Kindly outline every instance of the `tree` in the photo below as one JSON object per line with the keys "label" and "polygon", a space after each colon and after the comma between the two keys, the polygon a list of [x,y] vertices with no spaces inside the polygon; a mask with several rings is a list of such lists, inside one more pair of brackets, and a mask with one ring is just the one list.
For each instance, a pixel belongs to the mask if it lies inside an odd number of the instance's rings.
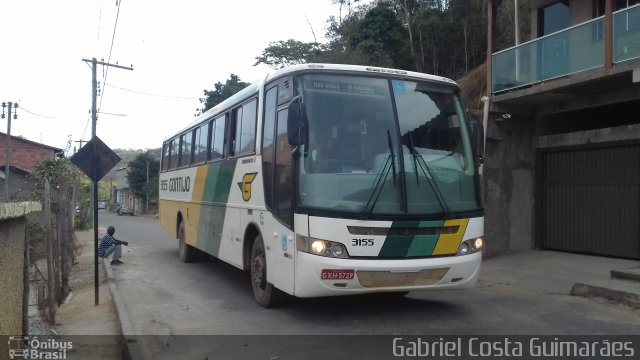
{"label": "tree", "polygon": [[[137,197],[144,197],[155,201],[158,197],[157,186],[151,185],[158,182],[159,164],[159,160],[155,158],[148,153],[140,153],[134,160],[129,162],[128,166],[127,179],[129,184],[129,188]],[[149,181],[147,181],[147,173]],[[152,192],[154,188],[156,192]]]}
{"label": "tree", "polygon": [[55,202],[66,198],[66,191],[67,187],[73,184],[73,169],[70,160],[65,158],[58,158],[43,161],[37,165],[34,171],[34,176],[36,181],[36,185],[34,195],[37,199],[41,199],[45,181],[48,180],[50,185],[52,201]]}
{"label": "tree", "polygon": [[316,54],[320,52],[321,48],[319,43],[305,43],[292,39],[284,41],[271,42],[268,47],[263,50],[261,55],[255,58],[256,60],[254,66],[262,63],[267,65],[274,69],[278,69],[290,65],[312,62]]}
{"label": "tree", "polygon": [[404,39],[407,37],[405,29],[394,11],[386,5],[382,3],[367,11],[358,25],[358,30],[354,34],[350,35],[350,47],[360,53],[362,58],[365,62],[362,64],[401,68],[406,68],[412,65],[405,60],[408,56],[404,50],[406,46]]}
{"label": "tree", "polygon": [[199,99],[200,103],[204,104],[203,108],[198,110],[196,116],[212,108],[223,101],[244,88],[250,84],[241,81],[239,76],[232,73],[225,83],[217,82],[214,86],[215,90],[210,91],[205,89],[204,92],[205,97]]}

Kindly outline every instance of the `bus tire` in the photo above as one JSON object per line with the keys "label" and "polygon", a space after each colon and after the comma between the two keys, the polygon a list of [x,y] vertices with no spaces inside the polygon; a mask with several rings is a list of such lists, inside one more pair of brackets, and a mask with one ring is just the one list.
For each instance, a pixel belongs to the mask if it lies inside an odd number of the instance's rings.
{"label": "bus tire", "polygon": [[178,234],[179,242],[179,249],[180,259],[185,263],[194,262],[196,255],[196,249],[186,243],[186,238],[184,222],[181,222],[179,228]]}
{"label": "bus tire", "polygon": [[267,281],[267,276],[266,255],[262,238],[259,234],[254,240],[251,253],[250,270],[250,275],[254,298],[258,304],[266,308],[276,307],[281,304],[284,299],[284,294]]}

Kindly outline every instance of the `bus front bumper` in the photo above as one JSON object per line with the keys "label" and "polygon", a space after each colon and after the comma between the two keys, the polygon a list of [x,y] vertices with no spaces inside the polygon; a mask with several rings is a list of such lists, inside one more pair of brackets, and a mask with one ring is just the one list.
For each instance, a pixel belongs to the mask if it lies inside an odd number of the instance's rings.
{"label": "bus front bumper", "polygon": [[413,259],[388,260],[372,259],[361,260],[333,258],[318,256],[302,252],[297,252],[294,295],[298,297],[312,297],[346,295],[380,292],[396,292],[422,290],[468,288],[476,285],[478,279],[482,256],[482,252],[461,256]]}

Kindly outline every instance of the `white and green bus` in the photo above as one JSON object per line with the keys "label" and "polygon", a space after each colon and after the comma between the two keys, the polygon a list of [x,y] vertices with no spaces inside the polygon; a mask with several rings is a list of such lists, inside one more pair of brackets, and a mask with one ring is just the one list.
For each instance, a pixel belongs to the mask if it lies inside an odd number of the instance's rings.
{"label": "white and green bus", "polygon": [[199,251],[205,252],[241,269],[249,270],[255,300],[264,307],[275,306],[286,293],[300,298],[380,292],[405,293],[416,290],[464,288],[475,285],[479,275],[483,243],[483,209],[480,201],[477,146],[456,83],[448,79],[414,72],[374,67],[328,64],[302,64],[275,71],[200,115],[191,125],[164,141],[160,180],[160,223],[166,232],[179,240],[180,258],[188,263]]}

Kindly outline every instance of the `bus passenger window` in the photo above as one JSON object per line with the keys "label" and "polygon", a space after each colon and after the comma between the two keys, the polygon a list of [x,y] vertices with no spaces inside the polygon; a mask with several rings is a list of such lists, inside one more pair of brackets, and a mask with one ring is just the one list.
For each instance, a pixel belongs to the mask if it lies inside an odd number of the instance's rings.
{"label": "bus passenger window", "polygon": [[211,149],[212,147],[211,155],[211,159],[221,159],[224,155],[224,143],[225,131],[226,115],[221,115],[215,119],[212,123],[212,128]]}
{"label": "bus passenger window", "polygon": [[233,143],[233,147],[234,155],[242,155],[254,153],[255,149],[255,136],[257,105],[257,100],[255,99],[239,108],[234,111],[235,125],[235,129]]}
{"label": "bus passenger window", "polygon": [[188,166],[189,164],[190,157],[191,151],[191,133],[187,133],[189,134],[185,134],[181,135],[180,140],[180,161],[178,165],[179,167]]}
{"label": "bus passenger window", "polygon": [[169,148],[170,154],[169,152],[168,169],[174,169],[177,167],[178,163],[178,143],[177,139],[172,139],[170,142]]}
{"label": "bus passenger window", "polygon": [[163,146],[162,166],[161,167],[162,171],[166,171],[167,170],[169,166],[169,162],[170,146],[168,142],[165,142]]}

